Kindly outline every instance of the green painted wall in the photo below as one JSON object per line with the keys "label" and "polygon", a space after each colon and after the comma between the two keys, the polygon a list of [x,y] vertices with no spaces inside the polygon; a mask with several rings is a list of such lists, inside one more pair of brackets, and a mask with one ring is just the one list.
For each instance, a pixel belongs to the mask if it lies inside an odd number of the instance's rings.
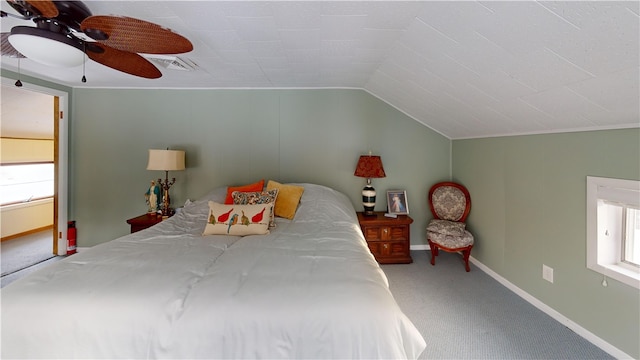
{"label": "green painted wall", "polygon": [[362,209],[360,192],[366,181],[353,175],[358,157],[370,151],[381,156],[388,177],[372,181],[378,193],[377,210],[386,210],[385,191],[393,189],[407,189],[409,209],[414,220],[411,239],[413,245],[424,245],[427,214],[426,195],[430,184],[450,177],[450,140],[424,126],[362,90],[140,90],[74,89],[71,153],[73,188],[71,206],[72,218],[77,221],[79,247],[92,246],[128,233],[127,219],[145,212],[146,208],[143,195],[151,179],[165,176],[162,172],[146,171],[147,150],[151,148],[186,149],[187,170],[168,174],[178,180],[171,190],[173,204],[181,206],[187,198],[195,200],[217,186],[246,184],[263,178],[286,182],[310,182],[330,186],[348,195],[358,211]]}
{"label": "green painted wall", "polygon": [[[74,89],[70,102],[70,218],[78,221],[80,246],[93,246],[129,232],[125,220],[146,211],[143,194],[150,179],[163,175],[145,170],[148,148],[181,148],[187,151],[187,171],[169,174],[178,178],[171,194],[176,204],[204,195],[213,187],[251,182],[261,178],[285,181],[314,182],[334,187],[350,197],[356,209],[360,210],[359,192],[365,181],[352,175],[358,156],[370,150],[382,156],[388,178],[374,180],[373,184],[382,196],[387,189],[404,189],[408,191],[410,212],[415,221],[412,227],[412,245],[423,245],[427,217],[426,194],[431,183],[449,179],[449,174],[469,188],[473,199],[473,206],[468,225],[478,239],[472,256],[517,286],[591,332],[635,358],[639,358],[640,292],[610,279],[606,288],[600,285],[602,276],[586,268],[585,184],[587,175],[640,179],[640,129],[618,130],[449,141],[362,90],[136,90]],[[542,280],[542,263],[555,269],[554,285]],[[72,93],[70,89],[28,77],[31,82]],[[380,196],[376,209],[383,210],[387,202]],[[16,74],[2,70],[2,76],[15,79]]]}
{"label": "green painted wall", "polygon": [[[474,232],[477,241],[471,255],[512,283],[591,332],[635,358],[640,358],[640,291],[610,279],[608,288],[601,286],[603,276],[586,268],[586,175],[640,180],[640,129],[635,129],[462,140],[452,141],[453,179],[466,185],[471,193],[473,206],[468,221],[469,228]],[[542,279],[542,264],[554,268],[554,284]]]}

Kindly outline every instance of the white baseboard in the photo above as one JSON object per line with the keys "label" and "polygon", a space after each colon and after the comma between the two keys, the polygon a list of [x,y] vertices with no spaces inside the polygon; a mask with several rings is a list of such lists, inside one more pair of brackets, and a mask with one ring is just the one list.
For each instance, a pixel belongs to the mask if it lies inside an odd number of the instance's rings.
{"label": "white baseboard", "polygon": [[551,317],[609,354],[618,359],[632,359],[632,357],[589,331],[539,300],[523,290],[519,288],[471,256],[470,261],[477,267],[516,294],[531,304]]}
{"label": "white baseboard", "polygon": [[[473,257],[470,257],[470,262],[487,274],[516,294],[534,306],[565,326],[617,359],[632,359],[632,357],[571,320],[552,308],[507,280],[483,264]],[[411,245],[409,250],[431,250],[428,244],[421,245]]]}

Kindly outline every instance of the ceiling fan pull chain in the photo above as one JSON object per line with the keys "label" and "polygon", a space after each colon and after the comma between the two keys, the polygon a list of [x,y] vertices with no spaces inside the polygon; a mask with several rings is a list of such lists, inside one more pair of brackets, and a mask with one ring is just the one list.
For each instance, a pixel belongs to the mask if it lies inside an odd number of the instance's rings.
{"label": "ceiling fan pull chain", "polygon": [[87,52],[86,45],[86,41],[84,41],[83,44],[84,49],[83,50],[83,73],[82,80],[81,78],[82,83],[86,83],[87,81],[85,74],[86,60],[86,55],[87,57],[86,50]]}
{"label": "ceiling fan pull chain", "polygon": [[21,75],[20,64],[20,58],[18,58],[18,79],[15,83],[15,86],[18,87],[22,87],[23,85],[20,79]]}

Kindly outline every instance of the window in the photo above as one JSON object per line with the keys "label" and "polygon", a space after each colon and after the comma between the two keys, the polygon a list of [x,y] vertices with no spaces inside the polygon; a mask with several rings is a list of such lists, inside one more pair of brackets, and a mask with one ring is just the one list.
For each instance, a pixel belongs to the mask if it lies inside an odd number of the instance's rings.
{"label": "window", "polygon": [[5,205],[25,202],[54,196],[54,163],[38,163],[36,164],[27,164],[5,165],[0,166],[0,193],[1,205]]}
{"label": "window", "polygon": [[640,208],[625,207],[626,213],[624,219],[625,223],[623,227],[626,230],[623,238],[624,244],[624,249],[622,259],[623,262],[640,268]]}
{"label": "window", "polygon": [[640,289],[640,181],[593,177],[587,176],[587,267],[604,275]]}

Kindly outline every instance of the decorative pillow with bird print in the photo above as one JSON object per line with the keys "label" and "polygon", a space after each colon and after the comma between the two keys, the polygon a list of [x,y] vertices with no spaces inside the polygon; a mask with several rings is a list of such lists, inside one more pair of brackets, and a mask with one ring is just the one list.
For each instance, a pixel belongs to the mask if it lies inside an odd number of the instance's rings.
{"label": "decorative pillow with bird print", "polygon": [[[238,204],[242,205],[249,204],[264,204],[271,203],[275,205],[276,200],[279,190],[277,189],[272,189],[274,190],[255,192],[248,192],[234,191],[232,194],[234,204]],[[273,210],[269,215],[270,222],[269,223],[269,227],[275,227],[275,215]]]}
{"label": "decorative pillow with bird print", "polygon": [[209,213],[207,217],[207,223],[204,230],[203,235],[231,235],[240,236],[269,234],[269,215],[273,210],[274,203],[263,204],[247,205],[231,204],[233,205],[221,204],[209,200]]}

